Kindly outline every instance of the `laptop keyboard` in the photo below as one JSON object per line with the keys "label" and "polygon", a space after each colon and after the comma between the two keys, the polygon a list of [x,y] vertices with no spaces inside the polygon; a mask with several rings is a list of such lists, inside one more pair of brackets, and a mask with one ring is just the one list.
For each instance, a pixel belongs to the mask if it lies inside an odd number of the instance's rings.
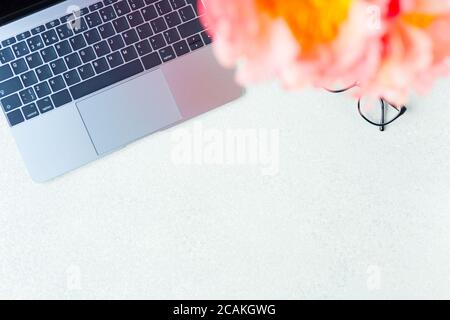
{"label": "laptop keyboard", "polygon": [[211,43],[210,38],[199,22],[197,0],[105,0],[81,9],[76,16],[70,14],[37,27],[1,42],[0,55],[0,102],[11,126],[14,126],[123,80],[177,58]]}

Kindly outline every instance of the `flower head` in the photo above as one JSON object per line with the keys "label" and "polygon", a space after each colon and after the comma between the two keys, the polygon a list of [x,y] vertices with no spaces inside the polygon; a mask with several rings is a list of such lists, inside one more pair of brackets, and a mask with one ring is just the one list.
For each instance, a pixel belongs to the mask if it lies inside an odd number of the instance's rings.
{"label": "flower head", "polygon": [[220,61],[227,66],[239,65],[237,79],[244,84],[277,77],[287,88],[295,89],[310,85],[316,87],[327,87],[337,83],[360,83],[358,95],[369,94],[375,97],[383,97],[396,104],[405,104],[411,90],[424,91],[430,87],[434,79],[447,73],[450,69],[446,61],[450,56],[450,37],[442,30],[450,30],[450,0],[244,0],[204,0],[207,9],[203,19],[215,41],[215,51]]}

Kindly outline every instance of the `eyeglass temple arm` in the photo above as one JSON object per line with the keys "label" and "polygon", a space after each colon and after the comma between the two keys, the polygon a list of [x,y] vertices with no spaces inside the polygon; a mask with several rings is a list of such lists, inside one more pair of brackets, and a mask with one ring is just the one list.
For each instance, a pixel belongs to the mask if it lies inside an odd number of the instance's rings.
{"label": "eyeglass temple arm", "polygon": [[[383,123],[381,124],[376,123],[370,120],[365,116],[364,115],[361,110],[361,99],[359,99],[358,102],[358,111],[361,117],[369,123],[375,126],[382,127],[384,127],[392,123],[403,115],[407,110],[408,109],[404,106],[401,107],[400,110],[395,106],[391,105],[398,110],[399,110],[399,114],[391,120],[390,121],[385,123],[382,121]],[[385,115],[385,104],[387,103],[384,99],[380,99],[380,103],[381,102],[384,109],[383,110],[383,115]]]}
{"label": "eyeglass temple arm", "polygon": [[[386,101],[386,100],[382,98],[380,99],[381,105],[381,113],[382,111],[381,120],[381,124],[376,123],[370,120],[366,117],[363,114],[361,110],[361,99],[359,99],[358,104],[358,111],[361,117],[369,123],[373,125],[380,127],[380,131],[384,131],[386,126],[392,123],[403,115],[407,110],[406,106],[402,106],[399,110],[397,106],[396,106]],[[393,107],[399,111],[399,114],[389,122],[385,123],[386,115],[386,104],[388,104]],[[352,85],[348,87],[341,89],[334,90],[334,89],[325,88],[328,92],[335,93],[341,93],[349,90],[357,86],[358,86],[358,82],[357,82]]]}

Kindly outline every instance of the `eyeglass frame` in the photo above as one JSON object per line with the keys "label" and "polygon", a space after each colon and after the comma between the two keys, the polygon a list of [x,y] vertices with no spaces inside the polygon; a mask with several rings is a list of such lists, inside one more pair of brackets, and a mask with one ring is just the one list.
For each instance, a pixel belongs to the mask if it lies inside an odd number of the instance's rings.
{"label": "eyeglass frame", "polygon": [[[363,113],[361,109],[361,97],[358,101],[358,112],[363,119],[369,123],[380,128],[380,131],[384,131],[387,125],[391,124],[405,114],[407,110],[407,106],[402,106],[400,109],[396,106],[385,99],[384,98],[380,98],[381,107],[382,111],[382,116],[381,123],[377,123],[372,121],[366,117]],[[389,121],[385,123],[385,116],[386,104],[397,110],[399,112],[396,117]],[[345,92],[359,85],[356,83],[346,88],[336,90],[325,88],[328,92],[335,93],[340,93]]]}

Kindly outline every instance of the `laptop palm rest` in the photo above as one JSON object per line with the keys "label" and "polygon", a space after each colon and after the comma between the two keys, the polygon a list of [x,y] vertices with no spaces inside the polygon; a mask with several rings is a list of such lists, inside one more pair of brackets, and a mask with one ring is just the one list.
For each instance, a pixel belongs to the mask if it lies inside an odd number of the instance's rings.
{"label": "laptop palm rest", "polygon": [[77,106],[98,154],[105,154],[170,125],[182,119],[180,112],[166,81],[164,74],[160,70],[156,70],[117,86],[78,103]]}

